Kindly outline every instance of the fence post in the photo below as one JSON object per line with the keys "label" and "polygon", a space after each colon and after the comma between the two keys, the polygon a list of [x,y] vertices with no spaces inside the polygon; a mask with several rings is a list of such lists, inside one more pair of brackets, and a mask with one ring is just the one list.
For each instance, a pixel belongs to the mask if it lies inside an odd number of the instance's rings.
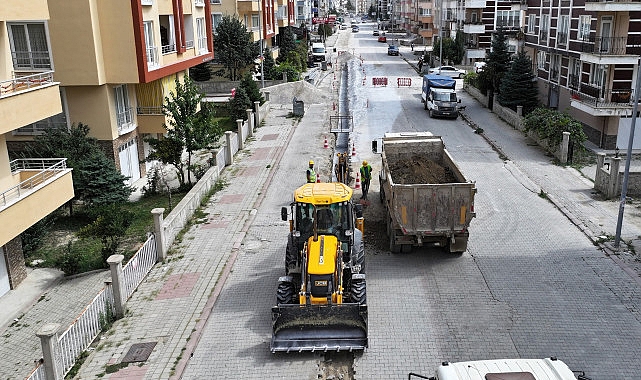
{"label": "fence post", "polygon": [[265,101],[268,102],[269,102],[270,98],[270,91],[263,91]]}
{"label": "fence post", "polygon": [[563,133],[562,140],[560,148],[560,160],[561,164],[566,164],[568,161],[568,156],[569,142],[570,132],[564,131]]}
{"label": "fence post", "polygon": [[151,210],[154,221],[154,232],[156,237],[155,242],[157,255],[156,262],[161,262],[165,260],[167,255],[165,249],[164,244],[165,238],[164,234],[164,230],[162,226],[163,222],[163,216],[165,209],[163,208],[155,208]]}
{"label": "fence post", "polygon": [[243,134],[242,130],[243,124],[243,119],[238,119],[236,120],[237,126],[237,131],[238,129],[237,135],[238,145],[238,149],[239,151],[243,149],[244,147]]}
{"label": "fence post", "polygon": [[523,106],[519,105],[517,105],[517,115],[521,117],[523,116]]}
{"label": "fence post", "polygon": [[254,136],[253,135],[254,122],[253,117],[253,112],[251,109],[247,109],[246,111],[247,115],[248,129],[248,137]]}
{"label": "fence post", "polygon": [[260,126],[261,118],[262,117],[260,113],[260,103],[259,101],[255,101],[254,103],[255,119],[255,127],[257,128]]}
{"label": "fence post", "polygon": [[47,323],[40,328],[37,332],[36,335],[40,338],[43,355],[43,363],[47,380],[62,380],[63,377],[61,376],[57,356],[57,349],[58,331],[60,327],[60,324],[54,323]]}
{"label": "fence post", "polygon": [[112,288],[114,300],[115,318],[120,320],[124,315],[124,306],[125,302],[124,291],[124,279],[122,266],[122,262],[124,259],[124,255],[112,255],[106,260],[110,267],[112,283]]}
{"label": "fence post", "polygon": [[225,151],[225,155],[226,159],[225,166],[230,165],[232,164],[233,158],[232,150],[231,145],[231,137],[232,133],[231,131],[227,131],[226,130],[225,135],[226,146],[224,147]]}
{"label": "fence post", "polygon": [[619,181],[620,176],[619,171],[621,161],[621,157],[611,157],[610,170],[609,181],[608,198],[612,198],[620,195],[620,190],[621,192]]}

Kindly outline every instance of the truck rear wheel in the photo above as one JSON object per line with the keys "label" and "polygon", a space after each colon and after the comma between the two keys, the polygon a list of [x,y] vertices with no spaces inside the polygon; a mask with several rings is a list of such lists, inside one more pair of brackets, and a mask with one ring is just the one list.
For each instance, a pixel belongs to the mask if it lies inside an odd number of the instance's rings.
{"label": "truck rear wheel", "polygon": [[390,224],[390,226],[388,226],[389,234],[388,232],[389,240],[389,248],[392,253],[400,253],[401,251],[401,245],[395,243],[395,233],[393,229]]}

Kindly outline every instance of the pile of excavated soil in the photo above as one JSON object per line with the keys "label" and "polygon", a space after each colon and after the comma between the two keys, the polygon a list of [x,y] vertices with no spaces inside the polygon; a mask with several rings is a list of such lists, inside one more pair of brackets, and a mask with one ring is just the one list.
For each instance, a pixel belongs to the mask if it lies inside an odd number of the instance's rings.
{"label": "pile of excavated soil", "polygon": [[425,156],[419,155],[414,155],[411,158],[391,163],[388,162],[389,169],[394,183],[399,184],[437,184],[454,183],[458,182],[456,178],[450,169],[439,164],[429,159]]}

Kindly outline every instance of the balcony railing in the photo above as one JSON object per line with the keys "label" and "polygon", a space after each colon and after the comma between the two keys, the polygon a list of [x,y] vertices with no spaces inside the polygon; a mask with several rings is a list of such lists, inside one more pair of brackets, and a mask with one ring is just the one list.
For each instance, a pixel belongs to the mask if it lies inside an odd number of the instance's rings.
{"label": "balcony railing", "polygon": [[623,37],[612,37],[590,36],[582,41],[582,52],[600,55],[639,55],[641,52],[641,36],[637,35],[631,35]]}
{"label": "balcony railing", "polygon": [[188,48],[189,49],[194,47],[194,40],[188,40],[186,41],[185,42],[185,48]]}
{"label": "balcony railing", "polygon": [[11,51],[12,56],[13,64],[15,70],[51,70],[51,60],[49,51]]}
{"label": "balcony railing", "polygon": [[157,48],[152,46],[153,47],[147,47],[146,49],[148,66],[153,67],[158,66],[159,64],[158,52]]}
{"label": "balcony railing", "polygon": [[140,115],[163,115],[162,106],[138,106],[137,109],[137,114]]}
{"label": "balcony railing", "polygon": [[568,74],[568,87],[572,89],[578,89],[579,83],[580,83],[580,79],[579,75],[574,74],[570,74],[569,76]]}
{"label": "balcony railing", "polygon": [[541,30],[539,33],[539,38],[542,40],[546,40],[548,36],[548,31],[546,30]]}
{"label": "balcony railing", "polygon": [[170,44],[162,46],[162,54],[165,54],[172,53],[176,52],[176,46],[173,42],[172,44]]}
{"label": "balcony railing", "polygon": [[29,158],[10,161],[10,169],[13,175],[21,171],[39,171],[36,174],[14,186],[0,193],[0,207],[6,207],[8,204],[32,191],[38,186],[42,184],[66,170],[66,158]]}
{"label": "balcony railing", "polygon": [[199,7],[203,7],[205,4],[205,0],[195,0],[194,2],[195,6]]}
{"label": "balcony railing", "polygon": [[14,93],[31,89],[53,83],[53,70],[41,73],[25,76],[3,81],[0,81],[0,98],[14,94]]}
{"label": "balcony railing", "polygon": [[578,91],[571,91],[573,101],[574,100],[578,100],[584,103],[590,104],[596,108],[601,108],[629,106],[633,100],[633,89],[602,89],[595,86],[584,83],[581,83]]}

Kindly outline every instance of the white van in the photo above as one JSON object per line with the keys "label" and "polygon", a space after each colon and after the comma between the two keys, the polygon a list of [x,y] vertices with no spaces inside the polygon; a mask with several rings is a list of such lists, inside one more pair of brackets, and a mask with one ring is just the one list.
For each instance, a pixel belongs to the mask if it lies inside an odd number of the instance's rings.
{"label": "white van", "polygon": [[325,55],[326,53],[325,45],[323,43],[317,42],[319,43],[313,43],[311,48],[313,61],[325,61],[326,59]]}

